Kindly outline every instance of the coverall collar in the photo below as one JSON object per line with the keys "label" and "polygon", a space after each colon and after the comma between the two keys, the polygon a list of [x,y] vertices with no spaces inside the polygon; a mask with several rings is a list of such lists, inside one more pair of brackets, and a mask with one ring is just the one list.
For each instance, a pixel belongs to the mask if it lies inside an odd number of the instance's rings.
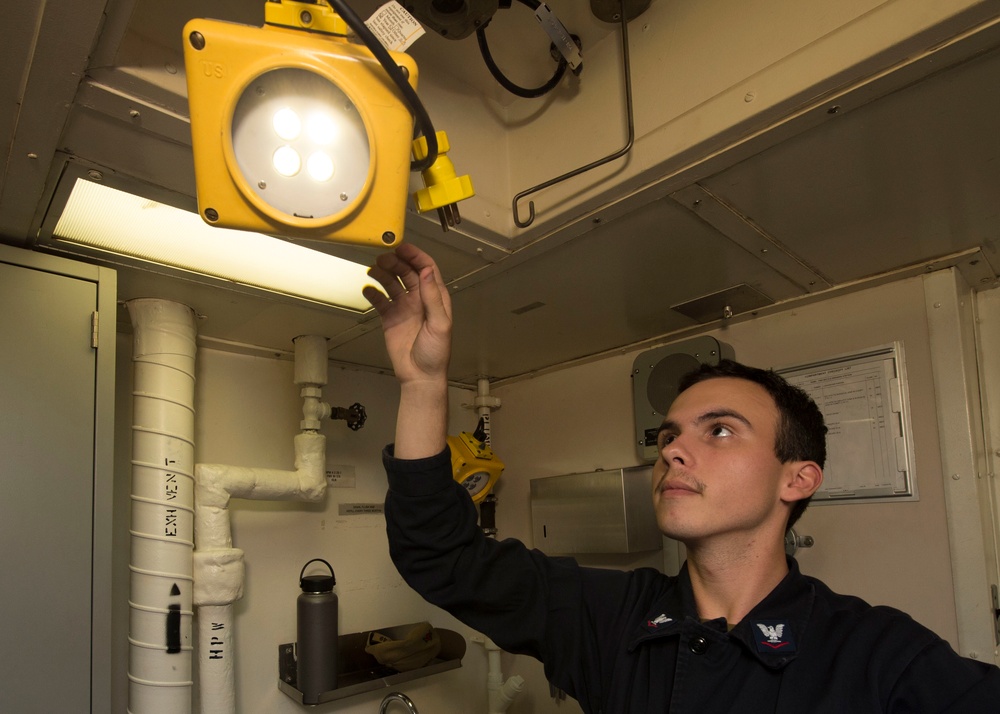
{"label": "coverall collar", "polygon": [[[795,659],[799,647],[805,636],[805,631],[813,606],[815,594],[811,583],[801,575],[796,560],[787,557],[789,572],[775,588],[740,622],[727,634],[730,639],[740,642],[748,652],[769,668],[780,669]],[[726,624],[722,619],[705,622],[699,622],[686,561],[680,571],[673,587],[669,588],[655,603],[633,637],[628,650],[633,650],[646,640],[675,635],[691,625],[705,627],[715,631],[725,630]]]}

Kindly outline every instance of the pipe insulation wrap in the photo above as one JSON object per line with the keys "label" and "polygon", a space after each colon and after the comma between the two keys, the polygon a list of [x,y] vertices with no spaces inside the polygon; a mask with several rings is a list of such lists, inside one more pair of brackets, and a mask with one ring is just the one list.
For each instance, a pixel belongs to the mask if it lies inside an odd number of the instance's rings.
{"label": "pipe insulation wrap", "polygon": [[[194,555],[194,604],[198,607],[218,605],[229,605],[242,598],[244,593],[245,572],[244,553],[240,548],[219,548],[207,551],[195,550]],[[204,612],[199,608],[199,622]]]}
{"label": "pipe insulation wrap", "polygon": [[[316,433],[304,432],[294,437],[295,471],[242,467],[220,464],[196,464],[198,508],[208,507],[227,508],[230,497],[261,500],[319,501],[324,496],[326,487],[325,462],[325,436]],[[199,529],[199,549],[205,547]],[[205,525],[199,513],[199,527]],[[206,532],[206,537],[212,538],[211,533]]]}
{"label": "pipe insulation wrap", "polygon": [[133,356],[134,366],[132,456],[129,651],[129,713],[168,712],[175,714],[191,711],[192,653],[194,506],[194,395],[196,340],[195,317],[192,309],[174,302],[140,298],[127,303],[134,331]]}
{"label": "pipe insulation wrap", "polygon": [[236,712],[235,676],[234,637],[233,604],[221,604],[219,605],[200,605],[198,609],[198,662],[200,675],[199,684],[201,707],[203,714],[223,714],[227,712]]}
{"label": "pipe insulation wrap", "polygon": [[328,358],[327,345],[327,338],[315,335],[303,335],[293,339],[295,352],[294,369],[294,384],[299,385],[307,384],[321,386],[327,384],[327,362]]}

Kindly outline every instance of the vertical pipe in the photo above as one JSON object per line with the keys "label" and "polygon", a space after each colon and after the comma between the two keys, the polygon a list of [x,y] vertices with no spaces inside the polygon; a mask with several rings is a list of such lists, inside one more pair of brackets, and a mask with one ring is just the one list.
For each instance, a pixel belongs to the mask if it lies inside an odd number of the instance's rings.
{"label": "vertical pipe", "polygon": [[206,714],[236,714],[234,602],[242,597],[245,575],[243,551],[233,546],[229,504],[232,497],[249,499],[318,501],[325,495],[325,437],[318,433],[322,418],[329,415],[329,406],[321,402],[321,387],[328,382],[327,338],[319,336],[295,337],[294,383],[300,386],[303,399],[303,419],[300,423],[301,432],[294,439],[295,461],[293,471],[199,463],[195,465],[194,552],[194,603],[197,608],[198,632],[198,663],[200,711]]}
{"label": "vertical pipe", "polygon": [[179,714],[191,711],[193,586],[194,442],[194,370],[196,346],[195,316],[189,307],[163,300],[140,299],[127,302],[134,330],[134,387],[133,392],[129,663],[129,713],[164,712]]}
{"label": "vertical pipe", "polygon": [[[488,654],[487,692],[488,696],[488,714],[504,714],[515,698],[524,688],[524,679],[519,675],[511,676],[505,683],[501,667],[500,648],[489,638],[484,638],[484,646]],[[500,400],[490,396],[490,383],[488,378],[479,378],[477,384],[477,397],[475,401],[478,414],[483,421],[484,443],[488,446],[492,445],[491,423],[490,418],[492,409],[500,407]]]}
{"label": "vertical pipe", "polygon": [[484,442],[487,446],[492,446],[491,435],[491,414],[492,408],[489,393],[490,383],[488,378],[479,378],[477,382],[477,395],[478,399],[476,400],[478,416],[483,420],[484,431],[485,435]]}

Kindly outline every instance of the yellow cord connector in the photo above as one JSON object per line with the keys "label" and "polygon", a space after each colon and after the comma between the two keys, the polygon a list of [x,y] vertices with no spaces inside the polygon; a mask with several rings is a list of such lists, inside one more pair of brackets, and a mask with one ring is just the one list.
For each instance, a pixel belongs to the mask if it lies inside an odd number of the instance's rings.
{"label": "yellow cord connector", "polygon": [[[438,155],[436,161],[427,169],[421,173],[426,188],[417,191],[413,196],[417,208],[421,213],[437,209],[442,228],[445,232],[462,221],[456,203],[474,196],[475,192],[469,175],[457,176],[453,163],[446,155],[450,148],[446,133],[439,130],[436,134],[438,145]],[[413,141],[413,153],[416,160],[421,160],[429,154],[425,136]]]}

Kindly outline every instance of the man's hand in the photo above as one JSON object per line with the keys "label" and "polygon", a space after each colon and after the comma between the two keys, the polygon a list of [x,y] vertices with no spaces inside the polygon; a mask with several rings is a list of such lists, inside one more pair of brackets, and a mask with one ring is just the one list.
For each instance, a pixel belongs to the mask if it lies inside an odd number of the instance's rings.
{"label": "man's hand", "polygon": [[397,420],[395,452],[397,457],[411,459],[434,455],[445,447],[447,420],[447,370],[450,357],[452,319],[450,298],[438,268],[428,254],[405,242],[391,252],[379,256],[368,274],[380,283],[385,293],[372,286],[366,286],[362,292],[381,318],[387,350],[396,376],[402,386]]}
{"label": "man's hand", "polygon": [[450,339],[452,322],[450,298],[437,266],[428,255],[414,246],[403,243],[393,252],[380,255],[368,273],[383,286],[384,294],[372,286],[365,287],[363,293],[381,317],[388,352],[397,378],[402,383],[440,379],[445,379],[450,355]]}

